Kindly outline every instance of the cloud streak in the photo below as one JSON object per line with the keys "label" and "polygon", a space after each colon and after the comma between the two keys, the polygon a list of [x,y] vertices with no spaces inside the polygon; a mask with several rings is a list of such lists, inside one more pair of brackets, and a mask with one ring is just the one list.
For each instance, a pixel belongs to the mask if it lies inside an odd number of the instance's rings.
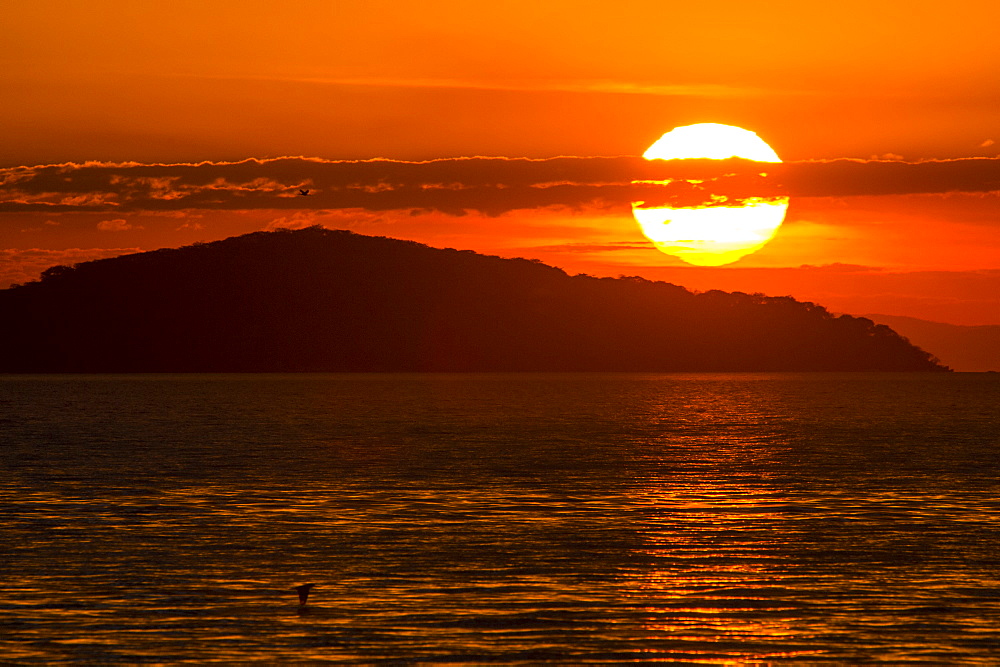
{"label": "cloud streak", "polygon": [[[277,77],[256,76],[252,77],[238,77],[245,80],[288,82],[337,86],[474,90],[525,92],[556,92],[643,95],[666,97],[700,97],[717,98],[762,96],[770,92],[761,88],[732,86],[716,84],[665,84],[636,81],[574,79],[554,80],[547,79],[483,80],[452,78],[344,77],[334,78],[312,77]],[[235,78],[218,76],[210,78],[225,79]]]}
{"label": "cloud streak", "polygon": [[81,262],[118,256],[142,251],[141,248],[131,247],[129,248],[73,248],[62,250],[56,250],[36,248],[19,250],[15,249],[0,249],[0,284],[4,287],[38,279],[39,274],[47,268],[57,265],[73,265]]}
{"label": "cloud streak", "polygon": [[136,211],[285,209],[292,210],[436,210],[456,216],[473,211],[495,216],[512,210],[548,207],[621,207],[640,200],[649,205],[695,206],[759,197],[784,196],[804,197],[1000,191],[1000,158],[975,158],[913,162],[849,159],[768,164],[736,159],[651,161],[631,156],[611,157],[560,157],[544,159],[483,157],[455,158],[414,162],[382,159],[354,161],[293,157],[185,164],[95,163],[46,165],[0,169],[0,212],[61,211],[111,212],[113,216]]}

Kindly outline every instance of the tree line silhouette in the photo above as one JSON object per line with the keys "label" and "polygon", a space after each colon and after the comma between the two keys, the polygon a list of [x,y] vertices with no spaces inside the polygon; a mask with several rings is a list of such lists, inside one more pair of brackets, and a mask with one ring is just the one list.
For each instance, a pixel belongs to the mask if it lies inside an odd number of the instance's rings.
{"label": "tree line silhouette", "polygon": [[714,291],[694,293],[676,285],[635,277],[607,278],[573,275],[535,260],[502,258],[313,226],[295,231],[258,232],[215,242],[49,268],[38,281],[0,291],[0,311],[8,324],[0,333],[0,372],[288,372],[311,371],[939,371],[948,369],[887,327],[864,318],[833,315],[821,306],[784,297]]}

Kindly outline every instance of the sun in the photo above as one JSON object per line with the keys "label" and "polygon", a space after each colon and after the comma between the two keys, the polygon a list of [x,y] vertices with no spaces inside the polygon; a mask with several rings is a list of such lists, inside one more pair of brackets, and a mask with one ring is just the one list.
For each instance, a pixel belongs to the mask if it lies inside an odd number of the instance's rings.
{"label": "sun", "polygon": [[642,157],[649,159],[688,159],[697,158],[724,159],[734,157],[763,162],[780,163],[781,160],[772,148],[752,131],[729,125],[713,123],[701,123],[692,125],[678,127],[666,133],[646,150]]}
{"label": "sun", "polygon": [[[633,215],[646,237],[663,253],[677,257],[687,263],[702,266],[718,266],[731,263],[762,248],[775,236],[785,217],[789,201],[786,196],[768,199],[750,198],[736,206],[715,204],[693,207],[646,207],[642,201],[632,203]],[[665,134],[643,154],[645,159],[723,159],[735,157],[761,162],[780,163],[780,159],[771,147],[753,132],[738,127],[712,123],[703,123],[676,128]],[[705,194],[711,199],[710,189]]]}
{"label": "sun", "polygon": [[719,266],[732,263],[764,247],[776,234],[784,219],[788,206],[788,197],[779,197],[769,200],[755,199],[746,201],[742,206],[713,206],[685,208],[657,207],[644,208],[639,204],[633,206],[633,214],[644,234],[661,252],[678,258],[689,264],[700,266]]}

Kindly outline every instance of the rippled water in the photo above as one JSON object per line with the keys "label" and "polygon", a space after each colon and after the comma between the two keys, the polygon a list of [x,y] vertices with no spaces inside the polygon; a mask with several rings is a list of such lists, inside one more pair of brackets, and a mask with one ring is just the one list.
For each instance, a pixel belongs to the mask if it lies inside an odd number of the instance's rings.
{"label": "rippled water", "polygon": [[[983,374],[503,374],[429,375],[0,376],[0,659],[14,663],[264,661],[606,663],[661,660],[675,663],[871,661],[998,664],[1000,659],[1000,376]],[[317,582],[308,606],[300,611],[292,585]]]}

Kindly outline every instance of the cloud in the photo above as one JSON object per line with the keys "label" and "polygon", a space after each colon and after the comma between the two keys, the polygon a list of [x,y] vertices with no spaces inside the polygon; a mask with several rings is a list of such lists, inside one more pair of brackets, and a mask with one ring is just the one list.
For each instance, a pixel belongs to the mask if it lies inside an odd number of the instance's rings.
{"label": "cloud", "polygon": [[635,250],[648,251],[652,250],[650,243],[640,242],[622,241],[624,242],[592,243],[578,242],[550,245],[533,246],[523,249],[527,251],[544,252],[590,253],[610,252],[625,250]]}
{"label": "cloud", "polygon": [[[237,78],[255,81],[271,81],[355,87],[412,88],[501,91],[510,92],[556,92],[626,94],[665,97],[694,97],[723,98],[761,96],[771,92],[763,88],[714,84],[661,84],[638,81],[623,81],[580,79],[516,79],[480,80],[453,78],[343,77],[339,78],[254,76]],[[203,77],[204,78],[233,79],[228,77]]]}
{"label": "cloud", "polygon": [[74,248],[63,250],[54,250],[34,248],[21,250],[13,249],[0,249],[0,288],[5,288],[13,284],[19,284],[37,280],[43,270],[56,265],[71,265],[86,261],[114,257],[143,251],[139,248],[92,248],[88,249]]}
{"label": "cloud", "polygon": [[910,162],[897,159],[811,161],[768,165],[739,159],[651,161],[632,156],[613,157],[560,157],[544,159],[485,157],[454,158],[412,162],[381,159],[354,161],[294,157],[188,164],[93,163],[48,165],[0,169],[0,212],[45,211],[167,212],[185,210],[275,210],[308,211],[354,209],[373,211],[406,210],[434,210],[458,216],[473,211],[495,216],[513,210],[549,207],[626,207],[635,200],[651,205],[691,206],[712,204],[714,195],[723,195],[730,204],[749,197],[790,196],[802,197],[1000,191],[1000,158],[972,158]]}
{"label": "cloud", "polygon": [[1000,158],[964,158],[960,159],[907,162],[895,160],[860,160],[848,159],[791,163],[779,165],[776,171],[791,196],[841,196],[1000,191]]}
{"label": "cloud", "polygon": [[98,222],[96,226],[99,231],[110,231],[114,232],[121,231],[125,231],[135,229],[142,229],[142,227],[133,225],[124,219],[115,219],[111,220],[105,220]]}
{"label": "cloud", "polygon": [[306,211],[296,211],[290,215],[277,218],[272,220],[264,227],[264,231],[272,231],[280,229],[301,229],[318,224],[318,219],[322,212]]}

